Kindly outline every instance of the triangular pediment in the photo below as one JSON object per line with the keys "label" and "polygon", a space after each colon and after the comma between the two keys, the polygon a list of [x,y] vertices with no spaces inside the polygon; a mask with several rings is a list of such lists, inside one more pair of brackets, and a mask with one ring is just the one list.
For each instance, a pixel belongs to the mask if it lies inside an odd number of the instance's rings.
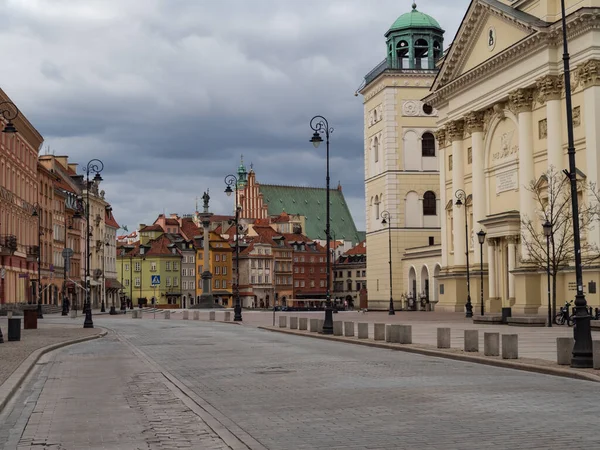
{"label": "triangular pediment", "polygon": [[517,10],[495,0],[473,0],[470,5],[453,42],[450,48],[445,55],[443,64],[433,86],[433,91],[448,84],[457,78],[492,59],[521,41],[545,28],[548,24],[538,18]]}

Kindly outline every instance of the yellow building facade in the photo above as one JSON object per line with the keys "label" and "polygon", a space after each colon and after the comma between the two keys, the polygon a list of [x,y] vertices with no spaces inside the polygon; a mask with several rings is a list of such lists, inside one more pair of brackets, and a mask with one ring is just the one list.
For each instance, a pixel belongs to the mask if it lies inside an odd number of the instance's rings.
{"label": "yellow building facade", "polygon": [[[546,276],[544,271],[532,266],[532,258],[525,243],[529,235],[523,224],[524,219],[537,219],[541,233],[540,209],[529,186],[537,181],[541,190],[545,189],[544,175],[551,169],[559,173],[568,167],[566,113],[563,66],[562,26],[560,20],[560,0],[503,1],[473,0],[470,5],[453,43],[445,56],[430,94],[424,100],[439,111],[437,136],[440,153],[440,185],[441,201],[444,206],[442,225],[442,269],[439,279],[439,310],[463,311],[467,295],[466,274],[466,250],[468,245],[471,279],[470,292],[475,310],[479,312],[479,285],[480,249],[476,234],[481,229],[487,233],[483,251],[484,272],[484,300],[486,311],[500,312],[501,308],[512,308],[512,314],[544,313],[547,307]],[[597,150],[600,143],[600,68],[598,0],[566,0],[569,49],[571,57],[572,109],[577,168],[586,182],[599,183],[600,161]],[[600,282],[600,273],[597,268],[585,270],[583,278],[588,304],[600,306],[600,298],[594,286]],[[557,295],[559,302],[575,297],[574,271],[566,268],[558,278]],[[587,243],[600,245],[600,227],[596,223],[584,236]],[[467,196],[466,202],[457,206],[456,193],[463,189]],[[583,205],[592,200],[582,195]]]}
{"label": "yellow building facade", "polygon": [[[413,4],[413,9],[396,20],[386,34],[386,58],[367,75],[359,91],[364,100],[364,149],[367,247],[367,284],[369,309],[388,309],[392,294],[395,308],[400,309],[402,294],[417,296],[422,290],[416,279],[412,283],[403,273],[402,258],[407,248],[440,244],[441,211],[437,145],[434,135],[439,111],[420,100],[428,94],[437,73],[435,63],[442,56],[443,30],[435,19],[418,11]],[[434,275],[426,271],[423,283],[427,288]],[[389,249],[391,245],[392,281],[389,275]],[[381,222],[388,213],[385,224]]]}

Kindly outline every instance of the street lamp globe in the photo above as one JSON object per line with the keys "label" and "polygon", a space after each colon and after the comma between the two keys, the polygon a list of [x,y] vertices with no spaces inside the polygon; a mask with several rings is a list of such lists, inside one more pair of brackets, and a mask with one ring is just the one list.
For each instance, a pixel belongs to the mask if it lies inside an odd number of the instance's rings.
{"label": "street lamp globe", "polygon": [[232,195],[233,191],[230,185],[228,185],[224,192],[225,192],[228,197],[230,197]]}
{"label": "street lamp globe", "polygon": [[483,244],[485,241],[486,233],[482,230],[480,230],[477,234],[479,244]]}
{"label": "street lamp globe", "polygon": [[552,233],[552,224],[548,221],[550,220],[546,220],[543,225],[544,236],[546,237],[550,237]]}
{"label": "street lamp globe", "polygon": [[323,140],[320,134],[316,131],[315,131],[311,139],[310,140],[315,148],[318,148],[321,143]]}

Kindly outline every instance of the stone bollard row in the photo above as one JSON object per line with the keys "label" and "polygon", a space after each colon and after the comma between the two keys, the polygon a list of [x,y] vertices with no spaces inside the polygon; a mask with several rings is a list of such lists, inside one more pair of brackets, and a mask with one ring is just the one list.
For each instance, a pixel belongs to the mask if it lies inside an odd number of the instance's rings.
{"label": "stone bollard row", "polygon": [[279,316],[279,327],[282,328],[286,328],[287,326],[287,316]]}
{"label": "stone bollard row", "polygon": [[518,334],[502,334],[502,359],[518,359]]}
{"label": "stone bollard row", "polygon": [[478,330],[464,330],[464,352],[479,352],[479,347]]}
{"label": "stone bollard row", "polygon": [[377,341],[385,341],[386,339],[386,325],[381,323],[375,323],[374,326],[374,340]]}
{"label": "stone bollard row", "polygon": [[343,322],[339,321],[334,321],[333,324],[333,335],[336,336],[343,336]]}
{"label": "stone bollard row", "polygon": [[169,310],[165,311],[164,316],[165,319],[170,319],[171,315],[171,311],[167,311]]}
{"label": "stone bollard row", "polygon": [[182,319],[185,320],[189,320],[189,312],[188,310],[184,310],[183,313]]}
{"label": "stone bollard row", "polygon": [[557,364],[562,365],[570,365],[571,362],[572,352],[574,345],[574,338],[568,337],[557,337]]}
{"label": "stone bollard row", "polygon": [[193,314],[193,320],[199,320],[200,318],[200,312],[198,311],[194,311]]}
{"label": "stone bollard row", "polygon": [[231,312],[229,311],[225,311],[224,314],[224,321],[227,322],[231,321]]}
{"label": "stone bollard row", "polygon": [[500,337],[499,333],[495,332],[484,332],[484,356],[500,356]]}
{"label": "stone bollard row", "polygon": [[307,330],[308,326],[308,318],[299,318],[299,330]]}
{"label": "stone bollard row", "polygon": [[349,337],[353,337],[354,335],[354,322],[344,322],[344,336]]}
{"label": "stone bollard row", "polygon": [[387,325],[386,323],[385,328],[385,341],[388,343],[392,342],[391,325]]}
{"label": "stone bollard row", "polygon": [[310,330],[310,332],[319,332],[318,321],[319,320],[315,318],[311,318],[309,322]]}
{"label": "stone bollard row", "polygon": [[216,317],[216,312],[214,311],[210,311],[209,314],[209,320],[211,321],[215,321]]}
{"label": "stone bollard row", "polygon": [[368,323],[358,323],[358,339],[368,339],[369,337],[369,327]]}
{"label": "stone bollard row", "polygon": [[451,329],[449,328],[437,328],[437,348],[446,349],[451,347]]}
{"label": "stone bollard row", "polygon": [[298,317],[290,317],[290,329],[298,329]]}

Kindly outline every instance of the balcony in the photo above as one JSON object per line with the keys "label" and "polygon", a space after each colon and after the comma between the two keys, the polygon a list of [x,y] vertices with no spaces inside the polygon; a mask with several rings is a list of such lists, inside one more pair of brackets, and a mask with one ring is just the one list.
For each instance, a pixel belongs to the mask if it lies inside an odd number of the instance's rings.
{"label": "balcony", "polygon": [[15,235],[0,235],[0,256],[9,256],[14,254],[18,247],[17,238]]}
{"label": "balcony", "polygon": [[36,262],[39,256],[39,246],[27,246],[26,249],[26,258],[28,262]]}

